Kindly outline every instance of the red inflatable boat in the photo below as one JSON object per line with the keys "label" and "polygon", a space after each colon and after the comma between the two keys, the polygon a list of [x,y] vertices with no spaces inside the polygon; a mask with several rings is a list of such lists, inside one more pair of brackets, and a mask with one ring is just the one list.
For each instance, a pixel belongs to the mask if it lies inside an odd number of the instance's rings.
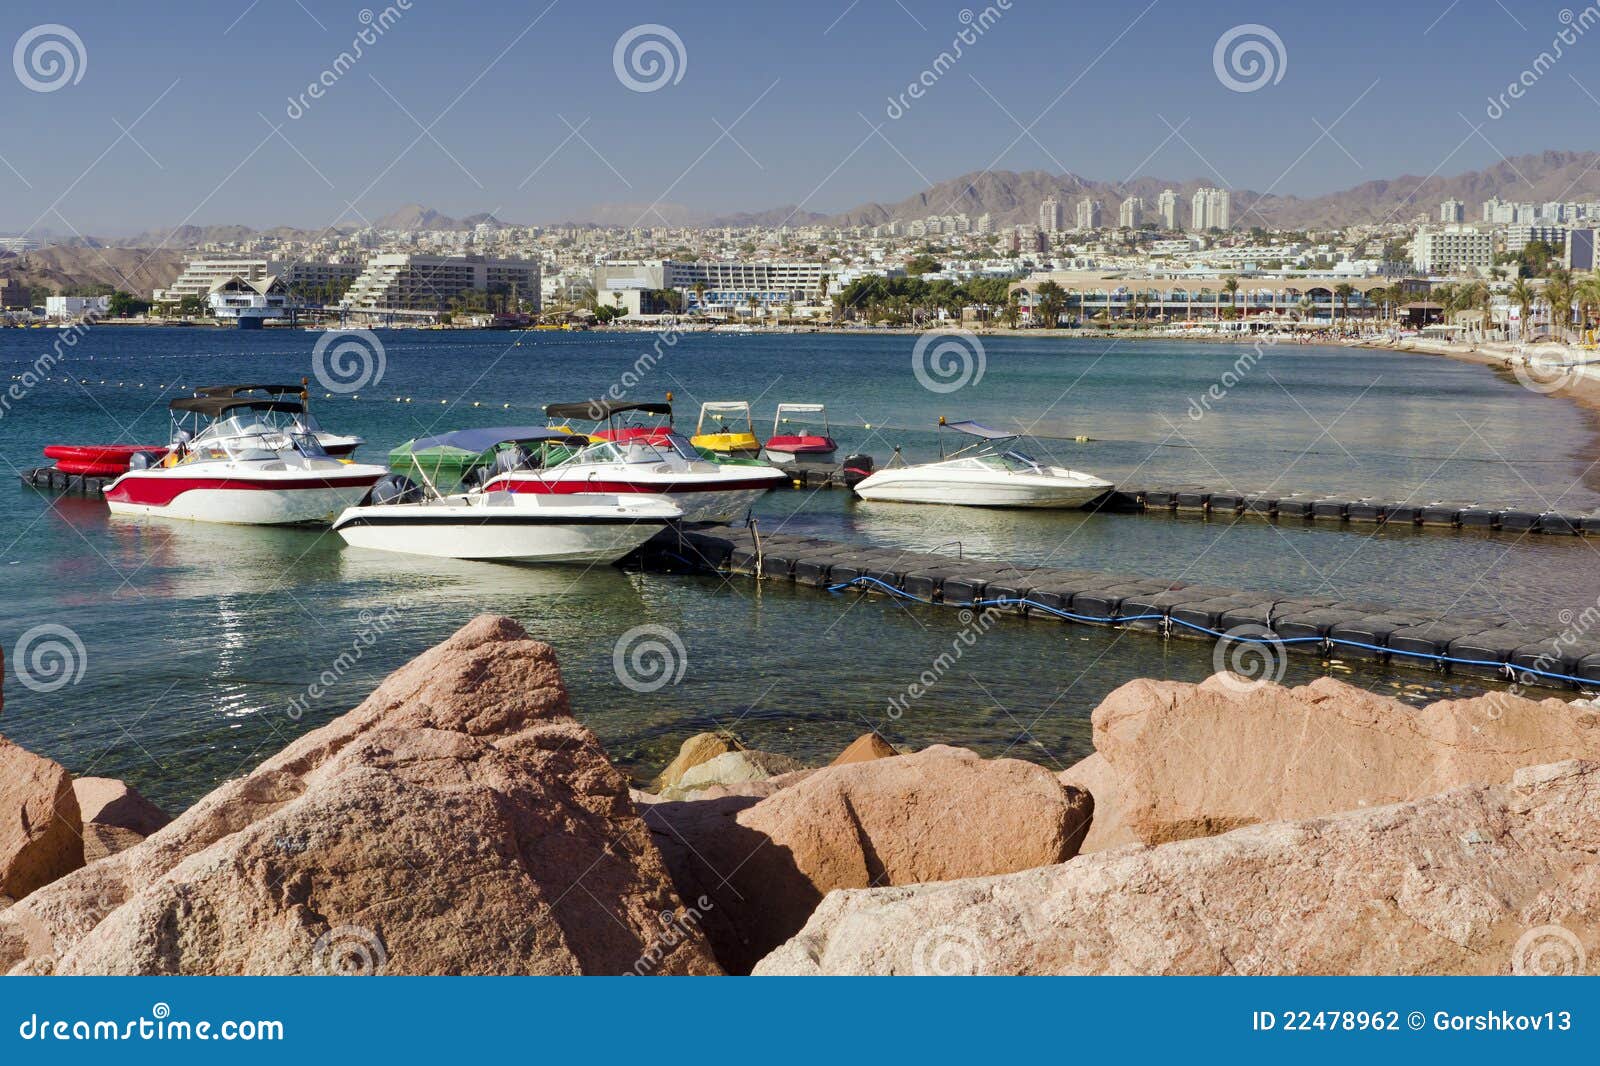
{"label": "red inflatable boat", "polygon": [[128,471],[133,455],[145,454],[151,457],[152,463],[163,457],[168,449],[158,446],[124,445],[57,445],[45,446],[44,455],[55,461],[55,468],[64,473],[90,476],[113,477]]}

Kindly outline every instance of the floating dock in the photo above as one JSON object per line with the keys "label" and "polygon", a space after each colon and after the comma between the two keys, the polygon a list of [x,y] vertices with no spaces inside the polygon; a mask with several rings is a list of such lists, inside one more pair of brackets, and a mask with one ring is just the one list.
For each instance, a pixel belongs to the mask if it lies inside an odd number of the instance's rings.
{"label": "floating dock", "polygon": [[105,488],[116,478],[103,476],[68,474],[50,466],[22,471],[19,476],[21,483],[37,488],[64,493],[101,497]]}
{"label": "floating dock", "polygon": [[1571,511],[1467,501],[1406,501],[1382,497],[1352,497],[1335,494],[1269,493],[1254,494],[1212,490],[1201,486],[1181,485],[1163,487],[1118,489],[1096,503],[1091,509],[1113,512],[1202,515],[1223,517],[1252,516],[1283,522],[1296,521],[1332,525],[1456,528],[1501,532],[1600,536],[1600,512]]}
{"label": "floating dock", "polygon": [[667,572],[711,572],[812,587],[834,593],[857,592],[961,609],[992,608],[1018,617],[1137,631],[1164,638],[1262,645],[1284,653],[1343,660],[1358,660],[1550,688],[1600,692],[1600,640],[1551,628],[1516,626],[1459,613],[1411,609],[1316,596],[1282,596],[1218,586],[1094,571],[1011,565],[1000,562],[829,541],[794,534],[762,533],[758,527],[716,526],[667,530],[645,545],[631,561],[648,569]]}

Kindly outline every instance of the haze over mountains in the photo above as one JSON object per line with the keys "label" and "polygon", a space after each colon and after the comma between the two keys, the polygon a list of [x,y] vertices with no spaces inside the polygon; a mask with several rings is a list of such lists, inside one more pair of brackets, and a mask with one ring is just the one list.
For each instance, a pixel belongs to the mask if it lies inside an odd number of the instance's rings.
{"label": "haze over mountains", "polygon": [[[1141,177],[1126,182],[1093,180],[1071,173],[995,171],[974,172],[933,185],[899,201],[866,203],[832,215],[789,206],[708,217],[680,204],[617,203],[597,204],[588,217],[557,224],[612,226],[663,225],[712,227],[833,225],[862,226],[962,212],[973,218],[988,212],[996,228],[1035,222],[1040,201],[1053,195],[1062,201],[1068,218],[1077,199],[1087,196],[1101,200],[1110,218],[1124,197],[1142,195],[1150,212],[1161,190],[1172,187],[1187,199],[1198,187],[1223,185],[1216,177],[1167,178]],[[1476,218],[1479,202],[1494,197],[1513,201],[1600,200],[1600,152],[1549,151],[1510,158],[1486,169],[1450,175],[1409,175],[1372,181],[1324,196],[1305,197],[1242,189],[1231,190],[1234,226],[1299,229],[1435,218],[1438,201],[1454,197],[1467,203],[1469,219]],[[282,226],[264,230],[238,225],[188,225],[115,238],[74,238],[60,243],[69,248],[185,248],[238,241],[261,235],[306,240],[324,233],[362,228],[357,222],[344,221],[322,230]],[[377,229],[465,231],[482,224],[515,226],[485,212],[457,219],[421,204],[409,204],[371,221]]]}

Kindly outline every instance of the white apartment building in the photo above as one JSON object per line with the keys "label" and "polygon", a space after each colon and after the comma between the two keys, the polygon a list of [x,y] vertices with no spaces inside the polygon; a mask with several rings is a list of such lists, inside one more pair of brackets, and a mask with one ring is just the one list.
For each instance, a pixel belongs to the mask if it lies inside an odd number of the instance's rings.
{"label": "white apartment building", "polygon": [[1539,240],[1553,247],[1565,244],[1567,237],[1567,228],[1561,225],[1546,223],[1519,223],[1506,226],[1506,246],[1508,252],[1522,252],[1531,241]]}
{"label": "white apartment building", "polygon": [[1224,230],[1231,228],[1231,196],[1228,190],[1215,188],[1204,187],[1197,190],[1192,196],[1190,229],[1201,232],[1214,228]]}
{"label": "white apartment building", "polygon": [[753,297],[760,306],[810,303],[822,300],[824,280],[832,278],[828,266],[819,262],[759,262],[656,260],[626,263],[606,263],[595,268],[594,281],[596,293],[673,289],[685,296],[684,308],[744,312]]}
{"label": "white apartment building", "polygon": [[1130,196],[1121,203],[1119,210],[1119,227],[1126,229],[1137,229],[1143,222],[1144,202],[1142,198],[1137,196]]}
{"label": "white apartment building", "polygon": [[1476,274],[1492,266],[1494,254],[1494,238],[1491,232],[1465,225],[1434,227],[1424,227],[1419,230],[1412,244],[1412,263],[1417,270],[1428,276],[1448,274]]}
{"label": "white apartment building", "polygon": [[1453,198],[1442,201],[1439,208],[1439,221],[1444,224],[1457,224],[1465,222],[1465,203],[1459,200]]}
{"label": "white apartment building", "polygon": [[110,296],[87,297],[50,295],[46,299],[46,313],[49,318],[63,322],[87,318],[103,316],[109,313]]}
{"label": "white apartment building", "polygon": [[1164,228],[1168,230],[1176,230],[1180,229],[1179,220],[1179,198],[1175,190],[1168,188],[1161,193],[1157,200],[1157,210]]}
{"label": "white apartment building", "polygon": [[1048,233],[1058,232],[1062,230],[1064,221],[1063,210],[1059,201],[1054,197],[1047,197],[1040,204],[1038,215],[1038,230]]}
{"label": "white apartment building", "polygon": [[286,286],[301,293],[314,293],[328,286],[343,287],[363,273],[361,264],[340,260],[301,260],[290,262],[273,261],[267,258],[235,257],[216,257],[191,259],[180,276],[167,290],[154,290],[153,299],[157,302],[176,302],[186,296],[208,297],[216,286],[236,277],[248,282],[272,278],[281,279]]}
{"label": "white apartment building", "polygon": [[1102,224],[1102,205],[1100,201],[1085,196],[1078,203],[1076,209],[1076,230],[1092,230],[1099,229]]}
{"label": "white apartment building", "polygon": [[358,311],[444,311],[456,297],[473,290],[503,294],[514,294],[518,299],[531,301],[537,310],[541,292],[539,262],[529,259],[493,259],[477,255],[438,256],[399,253],[374,256],[341,301],[341,306]]}

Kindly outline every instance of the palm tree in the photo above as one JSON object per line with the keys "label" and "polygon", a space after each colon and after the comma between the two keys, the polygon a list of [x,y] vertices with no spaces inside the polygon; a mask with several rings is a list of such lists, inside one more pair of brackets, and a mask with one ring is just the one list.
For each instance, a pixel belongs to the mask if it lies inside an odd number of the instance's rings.
{"label": "palm tree", "polygon": [[1008,298],[1001,311],[1001,318],[1009,329],[1015,329],[1020,315],[1020,292],[1014,291],[1009,294]]}
{"label": "palm tree", "polygon": [[1587,330],[1596,312],[1600,310],[1600,270],[1581,278],[1575,285],[1575,293],[1578,304],[1582,329]]}
{"label": "palm tree", "polygon": [[1065,311],[1065,293],[1057,282],[1047,280],[1038,287],[1036,305],[1045,328],[1055,328],[1059,323],[1060,316]]}
{"label": "palm tree", "polygon": [[1519,340],[1529,332],[1531,309],[1537,297],[1535,290],[1528,284],[1527,280],[1519,275],[1513,282],[1508,292],[1508,297],[1519,309]]}
{"label": "palm tree", "polygon": [[696,311],[698,315],[705,316],[705,309],[704,298],[707,287],[705,281],[697,281],[693,287],[696,297]]}
{"label": "palm tree", "polygon": [[1222,287],[1229,297],[1229,301],[1231,305],[1236,305],[1236,300],[1240,285],[1237,276],[1229,276],[1224,283]]}
{"label": "palm tree", "polygon": [[1551,270],[1544,289],[1544,297],[1549,309],[1549,327],[1558,339],[1564,340],[1571,320],[1571,307],[1573,296],[1573,286],[1568,273],[1564,270]]}
{"label": "palm tree", "polygon": [[753,294],[747,298],[747,303],[751,317],[755,317],[760,306],[760,301],[758,297]]}
{"label": "palm tree", "polygon": [[1342,308],[1342,319],[1347,329],[1348,327],[1350,297],[1355,293],[1354,287],[1348,283],[1341,283],[1334,288],[1334,294],[1340,301]]}

